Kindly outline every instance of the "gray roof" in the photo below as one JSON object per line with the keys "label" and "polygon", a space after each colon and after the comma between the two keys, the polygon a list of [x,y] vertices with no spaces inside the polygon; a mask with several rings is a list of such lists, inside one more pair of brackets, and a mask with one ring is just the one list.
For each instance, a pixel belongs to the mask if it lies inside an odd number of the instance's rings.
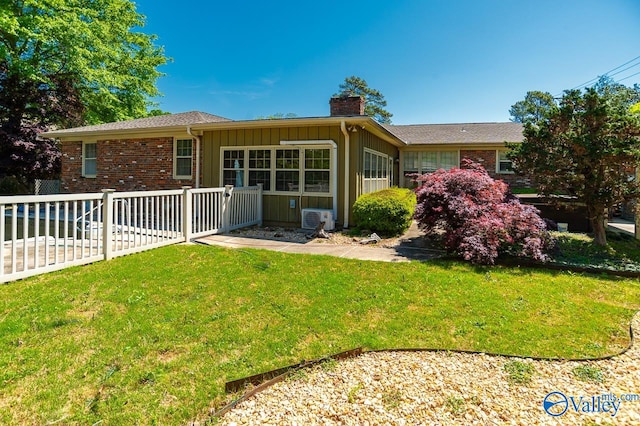
{"label": "gray roof", "polygon": [[[408,145],[477,144],[493,144],[506,142],[521,142],[523,138],[523,126],[519,123],[504,122],[500,123],[471,123],[449,124],[383,125],[376,123],[400,141]],[[307,121],[313,121],[339,117],[294,118],[288,119],[269,120],[235,121],[215,115],[197,111],[187,112],[149,117],[131,120],[58,130],[42,133],[43,137],[79,137],[89,134],[128,132],[151,130],[159,131],[186,127],[219,123],[237,124],[237,126],[282,124],[286,122]],[[365,118],[363,115],[356,118]]]}
{"label": "gray roof", "polygon": [[490,143],[519,142],[523,141],[523,127],[521,123],[505,122],[499,123],[475,123],[441,124],[397,125],[383,125],[386,129],[404,142],[410,145],[451,144],[477,144]]}
{"label": "gray roof", "polygon": [[226,118],[203,112],[195,111],[190,112],[162,115],[130,120],[87,126],[59,130],[43,133],[44,137],[51,137],[50,134],[61,135],[73,135],[74,133],[97,132],[104,132],[123,131],[141,129],[148,129],[183,126],[184,127],[191,125],[232,121]]}

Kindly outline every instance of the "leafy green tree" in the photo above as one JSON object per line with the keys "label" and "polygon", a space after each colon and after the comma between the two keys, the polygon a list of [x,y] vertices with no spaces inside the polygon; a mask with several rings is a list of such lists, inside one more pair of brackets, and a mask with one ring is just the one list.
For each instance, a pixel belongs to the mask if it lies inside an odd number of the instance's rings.
{"label": "leafy green tree", "polygon": [[365,101],[365,115],[369,116],[381,123],[390,124],[393,115],[385,109],[387,103],[383,96],[378,90],[370,88],[365,80],[359,77],[353,76],[346,78],[344,83],[339,85],[339,92],[333,96],[342,96],[346,95],[353,96],[362,96]]}
{"label": "leafy green tree", "polygon": [[555,105],[555,101],[552,95],[548,92],[534,91],[528,91],[524,100],[515,103],[509,111],[513,122],[523,123],[531,121],[538,121],[544,118],[544,114],[549,111],[550,108]]}
{"label": "leafy green tree", "polygon": [[1,160],[0,178],[11,176],[25,184],[31,179],[49,176],[56,171],[59,153],[53,142],[40,140],[36,135],[49,128],[123,120],[146,116],[151,97],[158,95],[156,80],[162,74],[156,69],[167,61],[162,49],[154,45],[155,37],[134,30],[144,25],[144,17],[136,12],[135,4],[128,0],[0,0],[0,156]]}
{"label": "leafy green tree", "polygon": [[629,110],[639,93],[638,89],[609,83],[601,79],[600,83],[584,90],[566,90],[561,99],[544,110],[539,119],[529,119],[524,122],[524,141],[520,144],[514,144],[509,155],[516,171],[534,176],[541,194],[547,196],[562,194],[572,196],[585,204],[594,233],[594,242],[598,245],[606,245],[605,221],[607,209],[625,201],[637,198],[640,193],[638,182],[633,178],[640,159],[640,117]]}

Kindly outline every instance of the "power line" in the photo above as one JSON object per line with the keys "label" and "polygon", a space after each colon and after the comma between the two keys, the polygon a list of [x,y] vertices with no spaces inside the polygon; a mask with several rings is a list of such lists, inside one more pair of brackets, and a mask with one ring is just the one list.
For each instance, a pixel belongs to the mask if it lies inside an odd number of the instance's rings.
{"label": "power line", "polygon": [[[640,55],[608,71],[601,75],[606,76],[610,76],[610,72],[611,73],[639,59],[640,59]],[[585,87],[593,82],[597,81],[601,77],[599,76],[592,79],[573,88],[570,90],[574,90],[580,88]],[[640,62],[639,62],[629,67],[624,69],[611,75],[616,75],[627,70],[635,67],[640,65]],[[625,78],[626,79],[632,76],[630,76]]]}
{"label": "power line", "polygon": [[618,80],[617,80],[618,82],[626,80],[637,75],[640,75],[640,71]]}
{"label": "power line", "polygon": [[639,64],[640,66],[640,62],[636,64],[635,64],[621,70],[611,74],[606,74],[610,77],[617,75],[632,68],[637,67]]}

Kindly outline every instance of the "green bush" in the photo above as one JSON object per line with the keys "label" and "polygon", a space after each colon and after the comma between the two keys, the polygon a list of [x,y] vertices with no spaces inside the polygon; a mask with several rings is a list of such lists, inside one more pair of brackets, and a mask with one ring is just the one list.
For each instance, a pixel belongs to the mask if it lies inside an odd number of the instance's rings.
{"label": "green bush", "polygon": [[409,189],[403,188],[389,188],[360,196],[353,205],[353,218],[358,227],[389,236],[402,234],[410,227],[415,209],[416,203],[416,197],[414,192]]}

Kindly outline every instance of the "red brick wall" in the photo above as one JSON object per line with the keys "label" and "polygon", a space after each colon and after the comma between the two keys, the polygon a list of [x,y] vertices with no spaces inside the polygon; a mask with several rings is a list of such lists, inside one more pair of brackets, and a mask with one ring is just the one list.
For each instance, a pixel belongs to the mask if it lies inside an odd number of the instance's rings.
{"label": "red brick wall", "polygon": [[[173,138],[169,137],[120,140],[101,140],[97,142],[97,171],[95,179],[82,177],[82,142],[62,142],[62,162],[61,185],[63,191],[72,193],[85,192],[98,192],[102,189],[109,188],[119,191],[133,191],[171,189],[177,189],[183,186],[195,186],[194,179],[182,180],[173,179]],[[194,157],[193,172],[195,175],[195,142],[194,145]]]}
{"label": "red brick wall", "polygon": [[467,158],[475,162],[482,164],[492,178],[502,180],[514,188],[527,188],[533,186],[530,177],[509,173],[496,173],[496,165],[497,157],[496,150],[460,150],[460,160]]}

